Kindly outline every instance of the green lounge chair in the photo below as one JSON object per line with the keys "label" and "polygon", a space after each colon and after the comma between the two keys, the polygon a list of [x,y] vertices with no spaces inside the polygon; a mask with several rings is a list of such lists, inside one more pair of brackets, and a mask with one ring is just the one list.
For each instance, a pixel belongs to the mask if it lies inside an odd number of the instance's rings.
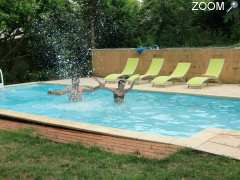
{"label": "green lounge chair", "polygon": [[107,76],[104,78],[106,82],[113,82],[122,77],[126,78],[124,77],[128,76],[128,77],[132,75],[133,75],[137,67],[139,60],[138,58],[129,58],[126,65],[125,66],[123,71],[121,72],[123,73],[117,74],[111,74]]}
{"label": "green lounge chair", "polygon": [[191,79],[187,82],[188,87],[201,87],[206,83],[210,81],[214,81],[219,82],[221,81],[218,79],[221,73],[224,66],[224,59],[210,59],[210,60],[206,73],[198,77],[195,77]]}
{"label": "green lounge chair", "polygon": [[162,58],[153,58],[151,63],[147,71],[144,75],[140,75],[138,74],[131,76],[128,80],[128,82],[132,82],[136,80],[144,80],[151,79],[157,76],[159,73],[163,65],[164,61],[164,59]]}
{"label": "green lounge chair", "polygon": [[170,83],[171,81],[176,80],[185,81],[185,76],[187,73],[191,65],[191,63],[187,63],[183,62],[185,63],[178,63],[175,69],[171,75],[169,76],[160,76],[156,78],[152,81],[152,85],[155,86],[164,86]]}

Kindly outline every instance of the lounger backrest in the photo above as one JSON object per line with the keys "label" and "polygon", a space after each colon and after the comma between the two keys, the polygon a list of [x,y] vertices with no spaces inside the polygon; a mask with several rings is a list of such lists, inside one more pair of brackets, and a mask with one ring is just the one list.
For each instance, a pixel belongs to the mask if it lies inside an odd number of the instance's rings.
{"label": "lounger backrest", "polygon": [[131,75],[134,74],[134,73],[136,70],[139,60],[139,58],[128,58],[127,64],[125,65],[124,69],[121,74],[127,75]]}
{"label": "lounger backrest", "polygon": [[171,77],[184,77],[188,71],[191,65],[191,63],[184,62],[182,63],[178,63],[175,69],[171,75]]}
{"label": "lounger backrest", "polygon": [[151,63],[146,73],[147,75],[151,75],[156,76],[158,75],[163,65],[164,61],[164,59],[162,58],[153,58]]}
{"label": "lounger backrest", "polygon": [[210,59],[210,60],[207,71],[205,74],[205,75],[209,76],[213,76],[217,78],[219,77],[221,73],[224,66],[224,61],[226,60],[222,59],[217,59],[218,58],[214,59]]}

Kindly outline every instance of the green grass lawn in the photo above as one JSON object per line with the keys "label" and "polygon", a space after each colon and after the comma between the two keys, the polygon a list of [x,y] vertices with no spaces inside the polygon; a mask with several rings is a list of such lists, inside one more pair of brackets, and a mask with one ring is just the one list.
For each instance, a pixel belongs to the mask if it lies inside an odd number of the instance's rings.
{"label": "green grass lawn", "polygon": [[98,179],[96,180],[105,179],[164,179],[231,179],[231,180],[240,178],[240,161],[230,159],[189,150],[184,150],[164,160],[150,160],[133,156],[118,155],[102,151],[96,148],[86,148],[79,144],[60,144],[39,137],[33,133],[25,130],[25,131],[10,132],[0,131],[0,179]]}

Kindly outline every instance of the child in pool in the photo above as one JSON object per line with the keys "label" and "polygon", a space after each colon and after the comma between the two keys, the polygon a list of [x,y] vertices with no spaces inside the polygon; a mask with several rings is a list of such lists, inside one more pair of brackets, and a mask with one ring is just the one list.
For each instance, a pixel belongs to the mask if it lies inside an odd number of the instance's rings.
{"label": "child in pool", "polygon": [[105,83],[101,82],[99,79],[95,78],[94,79],[99,83],[99,87],[104,88],[113,92],[114,102],[118,104],[120,104],[124,102],[124,98],[126,93],[130,91],[133,87],[135,82],[133,82],[131,83],[129,88],[125,89],[126,81],[125,79],[120,79],[118,82],[118,87],[116,88],[110,88],[105,86]]}

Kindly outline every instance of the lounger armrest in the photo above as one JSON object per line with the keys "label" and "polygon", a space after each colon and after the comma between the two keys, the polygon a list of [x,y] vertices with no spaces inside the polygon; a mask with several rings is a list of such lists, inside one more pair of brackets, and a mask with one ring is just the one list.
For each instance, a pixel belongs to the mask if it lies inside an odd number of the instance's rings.
{"label": "lounger armrest", "polygon": [[208,75],[204,74],[200,76],[203,77],[207,77],[217,79],[219,77]]}
{"label": "lounger armrest", "polygon": [[143,80],[150,80],[154,78],[155,77],[157,76],[148,74],[146,75],[142,75],[140,78]]}

